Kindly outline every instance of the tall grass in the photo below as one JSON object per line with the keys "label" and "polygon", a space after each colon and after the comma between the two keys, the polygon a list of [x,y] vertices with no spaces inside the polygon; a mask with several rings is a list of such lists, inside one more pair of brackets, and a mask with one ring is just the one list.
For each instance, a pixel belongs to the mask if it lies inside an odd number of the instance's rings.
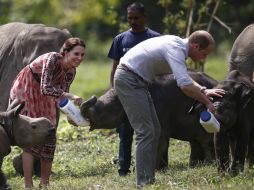
{"label": "tall grass", "polygon": [[[126,177],[119,177],[117,172],[118,166],[113,162],[118,154],[118,136],[114,130],[99,130],[91,131],[86,127],[73,127],[68,124],[64,115],[62,115],[58,131],[58,142],[53,167],[53,173],[50,182],[49,190],[129,190],[136,189],[134,172],[135,154],[133,150],[132,169],[132,173]],[[188,143],[171,138],[169,150],[169,170],[156,173],[156,183],[142,188],[145,190],[188,189],[192,190],[215,189],[228,189],[232,190],[245,189],[253,189],[254,181],[254,170],[246,168],[245,172],[233,178],[227,175],[222,176],[218,175],[215,164],[207,166],[201,165],[196,168],[189,168],[188,163],[190,151]],[[109,88],[109,74],[111,66],[109,61],[102,64],[86,61],[82,65],[78,70],[77,76],[70,90],[86,99],[94,94],[99,96]],[[13,147],[10,155],[5,158],[3,168],[8,178],[10,184],[14,190],[23,189],[23,178],[17,174],[12,167],[11,160],[13,156],[21,151],[18,147]],[[224,79],[227,69],[226,61],[215,57],[209,57],[205,66],[205,71],[218,80]],[[38,188],[39,179],[34,177],[36,190]],[[135,149],[134,143],[132,148]]]}

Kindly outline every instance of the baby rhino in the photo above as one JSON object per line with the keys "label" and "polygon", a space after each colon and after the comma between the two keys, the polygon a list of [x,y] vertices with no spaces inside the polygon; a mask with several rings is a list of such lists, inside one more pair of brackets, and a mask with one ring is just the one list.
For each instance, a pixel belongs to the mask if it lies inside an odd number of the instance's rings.
{"label": "baby rhino", "polygon": [[25,104],[24,102],[20,104],[15,100],[8,108],[6,112],[0,112],[0,171],[0,190],[10,189],[10,187],[7,183],[4,175],[1,168],[2,168],[3,158],[8,155],[11,151],[11,146],[18,146],[22,148],[26,148],[35,145],[48,143],[55,135],[56,132],[51,123],[48,119],[44,118],[31,118],[23,115],[19,115]]}

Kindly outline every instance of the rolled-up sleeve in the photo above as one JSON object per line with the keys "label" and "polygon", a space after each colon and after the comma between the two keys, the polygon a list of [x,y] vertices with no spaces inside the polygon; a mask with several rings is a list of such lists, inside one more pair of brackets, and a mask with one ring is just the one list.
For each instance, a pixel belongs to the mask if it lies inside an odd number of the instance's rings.
{"label": "rolled-up sleeve", "polygon": [[187,71],[187,68],[185,62],[185,54],[184,49],[181,48],[176,46],[167,51],[166,50],[165,57],[172,71],[177,82],[178,87],[179,86],[183,86],[192,84],[193,82]]}

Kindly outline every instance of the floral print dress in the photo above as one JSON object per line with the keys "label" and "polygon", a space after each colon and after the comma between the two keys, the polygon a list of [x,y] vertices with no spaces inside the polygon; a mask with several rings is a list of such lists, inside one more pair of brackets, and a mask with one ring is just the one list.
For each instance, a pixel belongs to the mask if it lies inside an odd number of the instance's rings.
{"label": "floral print dress", "polygon": [[[65,71],[62,66],[61,62],[63,58],[61,54],[54,52],[50,52],[40,56],[31,63],[22,69],[14,81],[10,93],[10,102],[17,98],[20,102],[25,101],[26,103],[25,108],[23,109],[21,114],[29,116],[33,118],[41,117],[45,117],[49,119],[52,123],[55,128],[57,128],[57,119],[58,105],[59,99],[63,92],[69,92],[70,86],[74,79],[76,72],[75,68]],[[25,150],[33,155],[45,160],[53,161],[54,153],[55,152],[56,138],[53,138],[52,142],[44,145],[36,146],[26,149]]]}

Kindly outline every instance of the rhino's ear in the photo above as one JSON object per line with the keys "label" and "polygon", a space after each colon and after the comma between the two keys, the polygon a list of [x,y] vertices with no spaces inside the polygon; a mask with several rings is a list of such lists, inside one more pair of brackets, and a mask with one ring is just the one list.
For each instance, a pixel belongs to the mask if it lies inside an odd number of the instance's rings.
{"label": "rhino's ear", "polygon": [[228,74],[227,79],[232,80],[236,80],[240,75],[241,77],[241,73],[237,70],[233,70]]}
{"label": "rhino's ear", "polygon": [[15,116],[16,116],[21,112],[25,105],[25,102],[23,102],[17,106],[13,109],[14,113],[13,111],[14,115]]}
{"label": "rhino's ear", "polygon": [[249,102],[253,99],[254,95],[251,89],[248,87],[244,85],[241,89],[238,89],[241,91],[240,98],[240,110],[244,110],[247,106]]}
{"label": "rhino's ear", "polygon": [[18,99],[16,99],[12,100],[9,104],[8,109],[7,107],[7,111],[9,111],[13,109],[19,105],[19,103]]}

